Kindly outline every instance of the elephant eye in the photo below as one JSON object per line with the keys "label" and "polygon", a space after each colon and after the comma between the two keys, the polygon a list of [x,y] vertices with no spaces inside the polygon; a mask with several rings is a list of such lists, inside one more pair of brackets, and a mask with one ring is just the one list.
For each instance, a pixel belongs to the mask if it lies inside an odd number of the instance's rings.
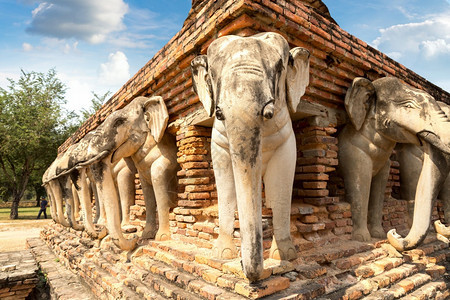
{"label": "elephant eye", "polygon": [[117,119],[116,119],[113,125],[113,128],[116,128],[120,126],[125,123],[126,119],[124,118],[119,118]]}
{"label": "elephant eye", "polygon": [[405,100],[400,102],[399,104],[404,107],[408,108],[419,109],[421,108],[419,104],[415,101],[410,99],[409,100]]}
{"label": "elephant eye", "polygon": [[217,119],[222,121],[225,120],[225,117],[220,107],[216,106],[216,117]]}

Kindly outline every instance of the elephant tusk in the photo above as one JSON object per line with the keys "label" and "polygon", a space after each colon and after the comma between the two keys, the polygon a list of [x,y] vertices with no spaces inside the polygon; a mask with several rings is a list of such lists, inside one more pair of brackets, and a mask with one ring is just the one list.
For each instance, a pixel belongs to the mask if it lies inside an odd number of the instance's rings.
{"label": "elephant tusk", "polygon": [[441,235],[446,237],[450,237],[450,227],[446,226],[439,220],[438,220],[434,222],[436,232]]}
{"label": "elephant tusk", "polygon": [[418,135],[420,141],[422,142],[422,140],[432,145],[441,151],[447,154],[448,155],[450,155],[450,147],[443,143],[441,139],[434,133],[430,131],[425,130],[418,133],[417,132],[417,137]]}
{"label": "elephant tusk", "polygon": [[446,237],[438,233],[437,234],[437,238],[438,240],[447,244],[449,244],[450,242],[450,240]]}
{"label": "elephant tusk", "polygon": [[391,229],[387,234],[387,238],[389,242],[396,250],[401,251],[409,250],[410,249],[407,245],[407,242],[401,235],[396,232],[396,229]]}

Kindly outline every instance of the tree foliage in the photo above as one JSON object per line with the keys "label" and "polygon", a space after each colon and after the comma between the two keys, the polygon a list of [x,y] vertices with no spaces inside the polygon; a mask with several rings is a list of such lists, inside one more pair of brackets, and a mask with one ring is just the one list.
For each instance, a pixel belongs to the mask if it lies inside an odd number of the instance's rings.
{"label": "tree foliage", "polygon": [[51,69],[46,74],[38,72],[26,72],[22,70],[20,78],[16,81],[8,78],[9,84],[7,89],[0,88],[0,182],[5,193],[12,195],[13,201],[10,218],[14,219],[18,217],[18,205],[27,187],[30,183],[34,185],[40,183],[44,171],[56,156],[58,147],[74,130],[75,114],[66,112],[62,107],[66,102],[65,97],[66,86],[57,78],[55,69]]}

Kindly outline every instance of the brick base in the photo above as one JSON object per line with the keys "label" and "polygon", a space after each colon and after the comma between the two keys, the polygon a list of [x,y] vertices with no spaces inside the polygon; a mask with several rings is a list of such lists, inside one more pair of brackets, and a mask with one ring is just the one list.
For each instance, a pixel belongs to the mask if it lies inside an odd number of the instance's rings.
{"label": "brick base", "polygon": [[299,252],[299,258],[291,262],[265,259],[265,279],[255,284],[248,284],[243,275],[239,259],[231,260],[219,260],[212,257],[210,250],[176,240],[161,242],[147,241],[131,253],[121,252],[106,237],[101,243],[84,238],[83,234],[54,223],[44,228],[40,236],[54,252],[61,262],[84,279],[98,298],[103,299],[115,298],[128,299],[136,298],[153,299],[255,299],[267,296],[267,299],[312,299],[320,297],[330,299],[394,299],[406,296],[410,298],[426,295],[427,299],[445,299],[450,296],[449,288],[450,254],[449,245],[436,240],[435,233],[430,233],[422,246],[417,249],[399,253],[383,240],[364,243],[349,240],[349,234],[330,240],[328,244],[317,245]]}

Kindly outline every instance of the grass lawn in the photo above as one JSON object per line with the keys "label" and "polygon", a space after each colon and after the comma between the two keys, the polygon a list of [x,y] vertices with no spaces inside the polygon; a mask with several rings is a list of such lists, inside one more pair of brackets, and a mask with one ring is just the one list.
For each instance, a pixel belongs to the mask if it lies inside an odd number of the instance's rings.
{"label": "grass lawn", "polygon": [[[36,219],[40,209],[39,207],[26,207],[20,208],[19,206],[19,214],[18,212],[19,218],[17,219],[27,220]],[[0,221],[4,221],[9,220],[11,219],[9,218],[11,209],[9,208],[0,208]],[[51,219],[50,207],[47,207],[47,219]],[[41,215],[41,219],[44,217],[42,213]]]}

